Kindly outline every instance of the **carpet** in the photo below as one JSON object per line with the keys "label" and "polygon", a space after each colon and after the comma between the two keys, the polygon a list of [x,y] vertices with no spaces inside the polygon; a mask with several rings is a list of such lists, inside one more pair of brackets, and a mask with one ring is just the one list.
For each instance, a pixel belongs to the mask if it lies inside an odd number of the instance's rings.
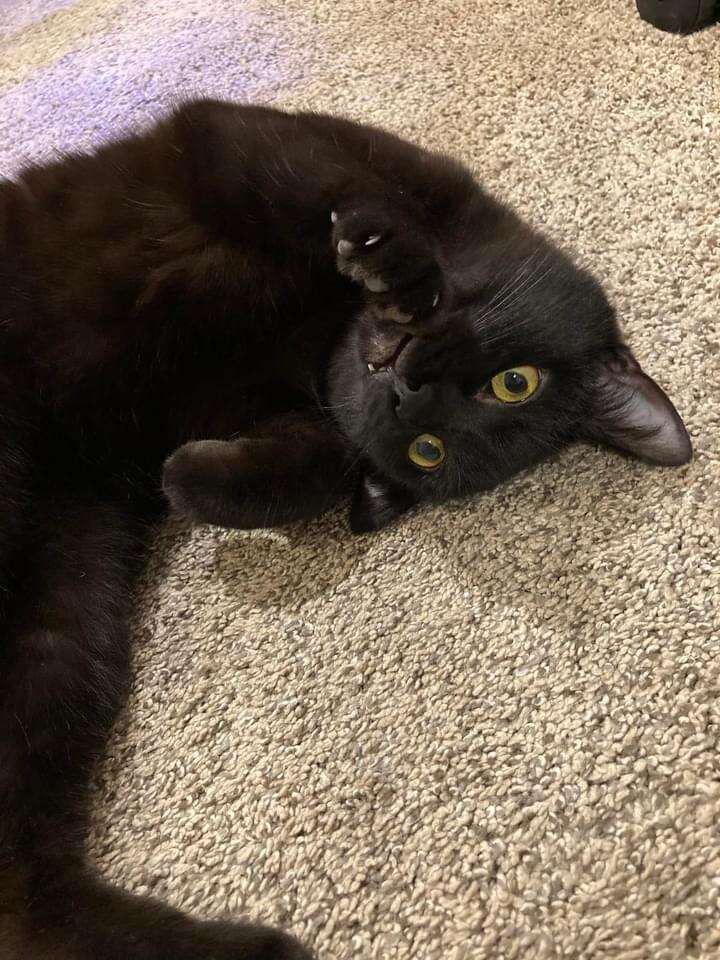
{"label": "carpet", "polygon": [[513,958],[711,959],[720,951],[719,561],[720,497],[720,28],[682,39],[660,33],[638,20],[631,0],[497,0],[202,0],[3,0],[0,16],[0,176],[63,149],[82,148],[157,116],[181,94],[199,93],[340,112],[378,124],[465,159],[488,186],[590,265],[612,294],[633,348],[682,411],[695,443],[696,459],[680,471],[659,470],[580,446],[489,495],[416,514],[371,539],[351,537],[342,512],[285,531],[244,534],[169,524],[160,535],[138,611],[135,691],[98,778],[92,851],[106,878],[206,915],[245,914],[289,927],[327,958],[442,960]]}

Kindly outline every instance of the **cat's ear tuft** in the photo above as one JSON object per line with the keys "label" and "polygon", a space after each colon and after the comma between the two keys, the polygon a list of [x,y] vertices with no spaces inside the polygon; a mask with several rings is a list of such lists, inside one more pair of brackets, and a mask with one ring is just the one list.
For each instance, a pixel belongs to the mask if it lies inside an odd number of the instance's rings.
{"label": "cat's ear tuft", "polygon": [[365,472],[361,478],[352,501],[350,512],[350,527],[354,533],[359,534],[373,532],[381,529],[389,524],[416,504],[417,498],[410,492],[385,480],[374,474]]}
{"label": "cat's ear tuft", "polygon": [[690,461],[692,454],[691,441],[682,420],[664,391],[643,371],[629,349],[621,347],[602,363],[594,389],[593,412],[587,431],[588,439],[619,449],[649,462],[664,466],[678,466]]}

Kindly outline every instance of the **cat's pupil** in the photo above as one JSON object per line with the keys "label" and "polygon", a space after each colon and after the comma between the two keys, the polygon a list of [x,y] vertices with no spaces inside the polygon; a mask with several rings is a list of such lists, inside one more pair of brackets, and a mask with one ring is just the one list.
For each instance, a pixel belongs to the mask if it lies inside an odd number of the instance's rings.
{"label": "cat's pupil", "polygon": [[504,376],[504,385],[508,391],[515,394],[519,394],[523,392],[527,389],[528,385],[526,378],[523,375],[516,371],[507,371]]}
{"label": "cat's pupil", "polygon": [[419,455],[424,458],[431,461],[436,461],[440,459],[441,455],[440,449],[428,440],[418,441],[416,445],[416,450]]}

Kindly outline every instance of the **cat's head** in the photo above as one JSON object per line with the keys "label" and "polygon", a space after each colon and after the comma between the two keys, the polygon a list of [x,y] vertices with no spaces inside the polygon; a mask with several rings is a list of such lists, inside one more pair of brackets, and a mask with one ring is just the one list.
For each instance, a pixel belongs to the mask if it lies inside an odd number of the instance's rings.
{"label": "cat's head", "polygon": [[442,323],[428,335],[382,318],[370,307],[362,313],[335,354],[330,377],[330,399],[337,422],[360,456],[364,468],[351,513],[352,527],[359,532],[380,528],[414,504],[463,496],[492,487],[576,441],[604,444],[658,465],[681,465],[691,458],[691,443],[682,421],[664,392],[642,369],[621,336],[614,312],[598,283],[542,237],[527,232],[455,259],[447,275]]}

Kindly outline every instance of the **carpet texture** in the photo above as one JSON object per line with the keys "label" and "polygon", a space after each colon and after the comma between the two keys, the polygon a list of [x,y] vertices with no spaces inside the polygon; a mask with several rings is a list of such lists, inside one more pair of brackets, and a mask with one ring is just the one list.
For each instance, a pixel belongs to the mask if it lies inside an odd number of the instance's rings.
{"label": "carpet texture", "polygon": [[685,39],[661,34],[637,19],[631,0],[476,0],[202,0],[3,0],[0,17],[0,174],[11,175],[22,161],[96,143],[111,133],[149,120],[189,91],[329,110],[372,121],[464,158],[487,184],[591,265],[613,294],[632,346],[680,408],[695,441],[696,459],[680,471],[656,471],[605,452],[580,447],[489,496],[414,516],[370,539],[351,538],[342,513],[282,532],[249,534],[168,526],[154,556],[137,617],[136,691],[99,778],[92,852],[107,878],[207,915],[246,914],[286,925],[316,947],[321,957],[414,960],[509,958],[712,958],[720,952],[719,562],[720,446],[720,27]]}

